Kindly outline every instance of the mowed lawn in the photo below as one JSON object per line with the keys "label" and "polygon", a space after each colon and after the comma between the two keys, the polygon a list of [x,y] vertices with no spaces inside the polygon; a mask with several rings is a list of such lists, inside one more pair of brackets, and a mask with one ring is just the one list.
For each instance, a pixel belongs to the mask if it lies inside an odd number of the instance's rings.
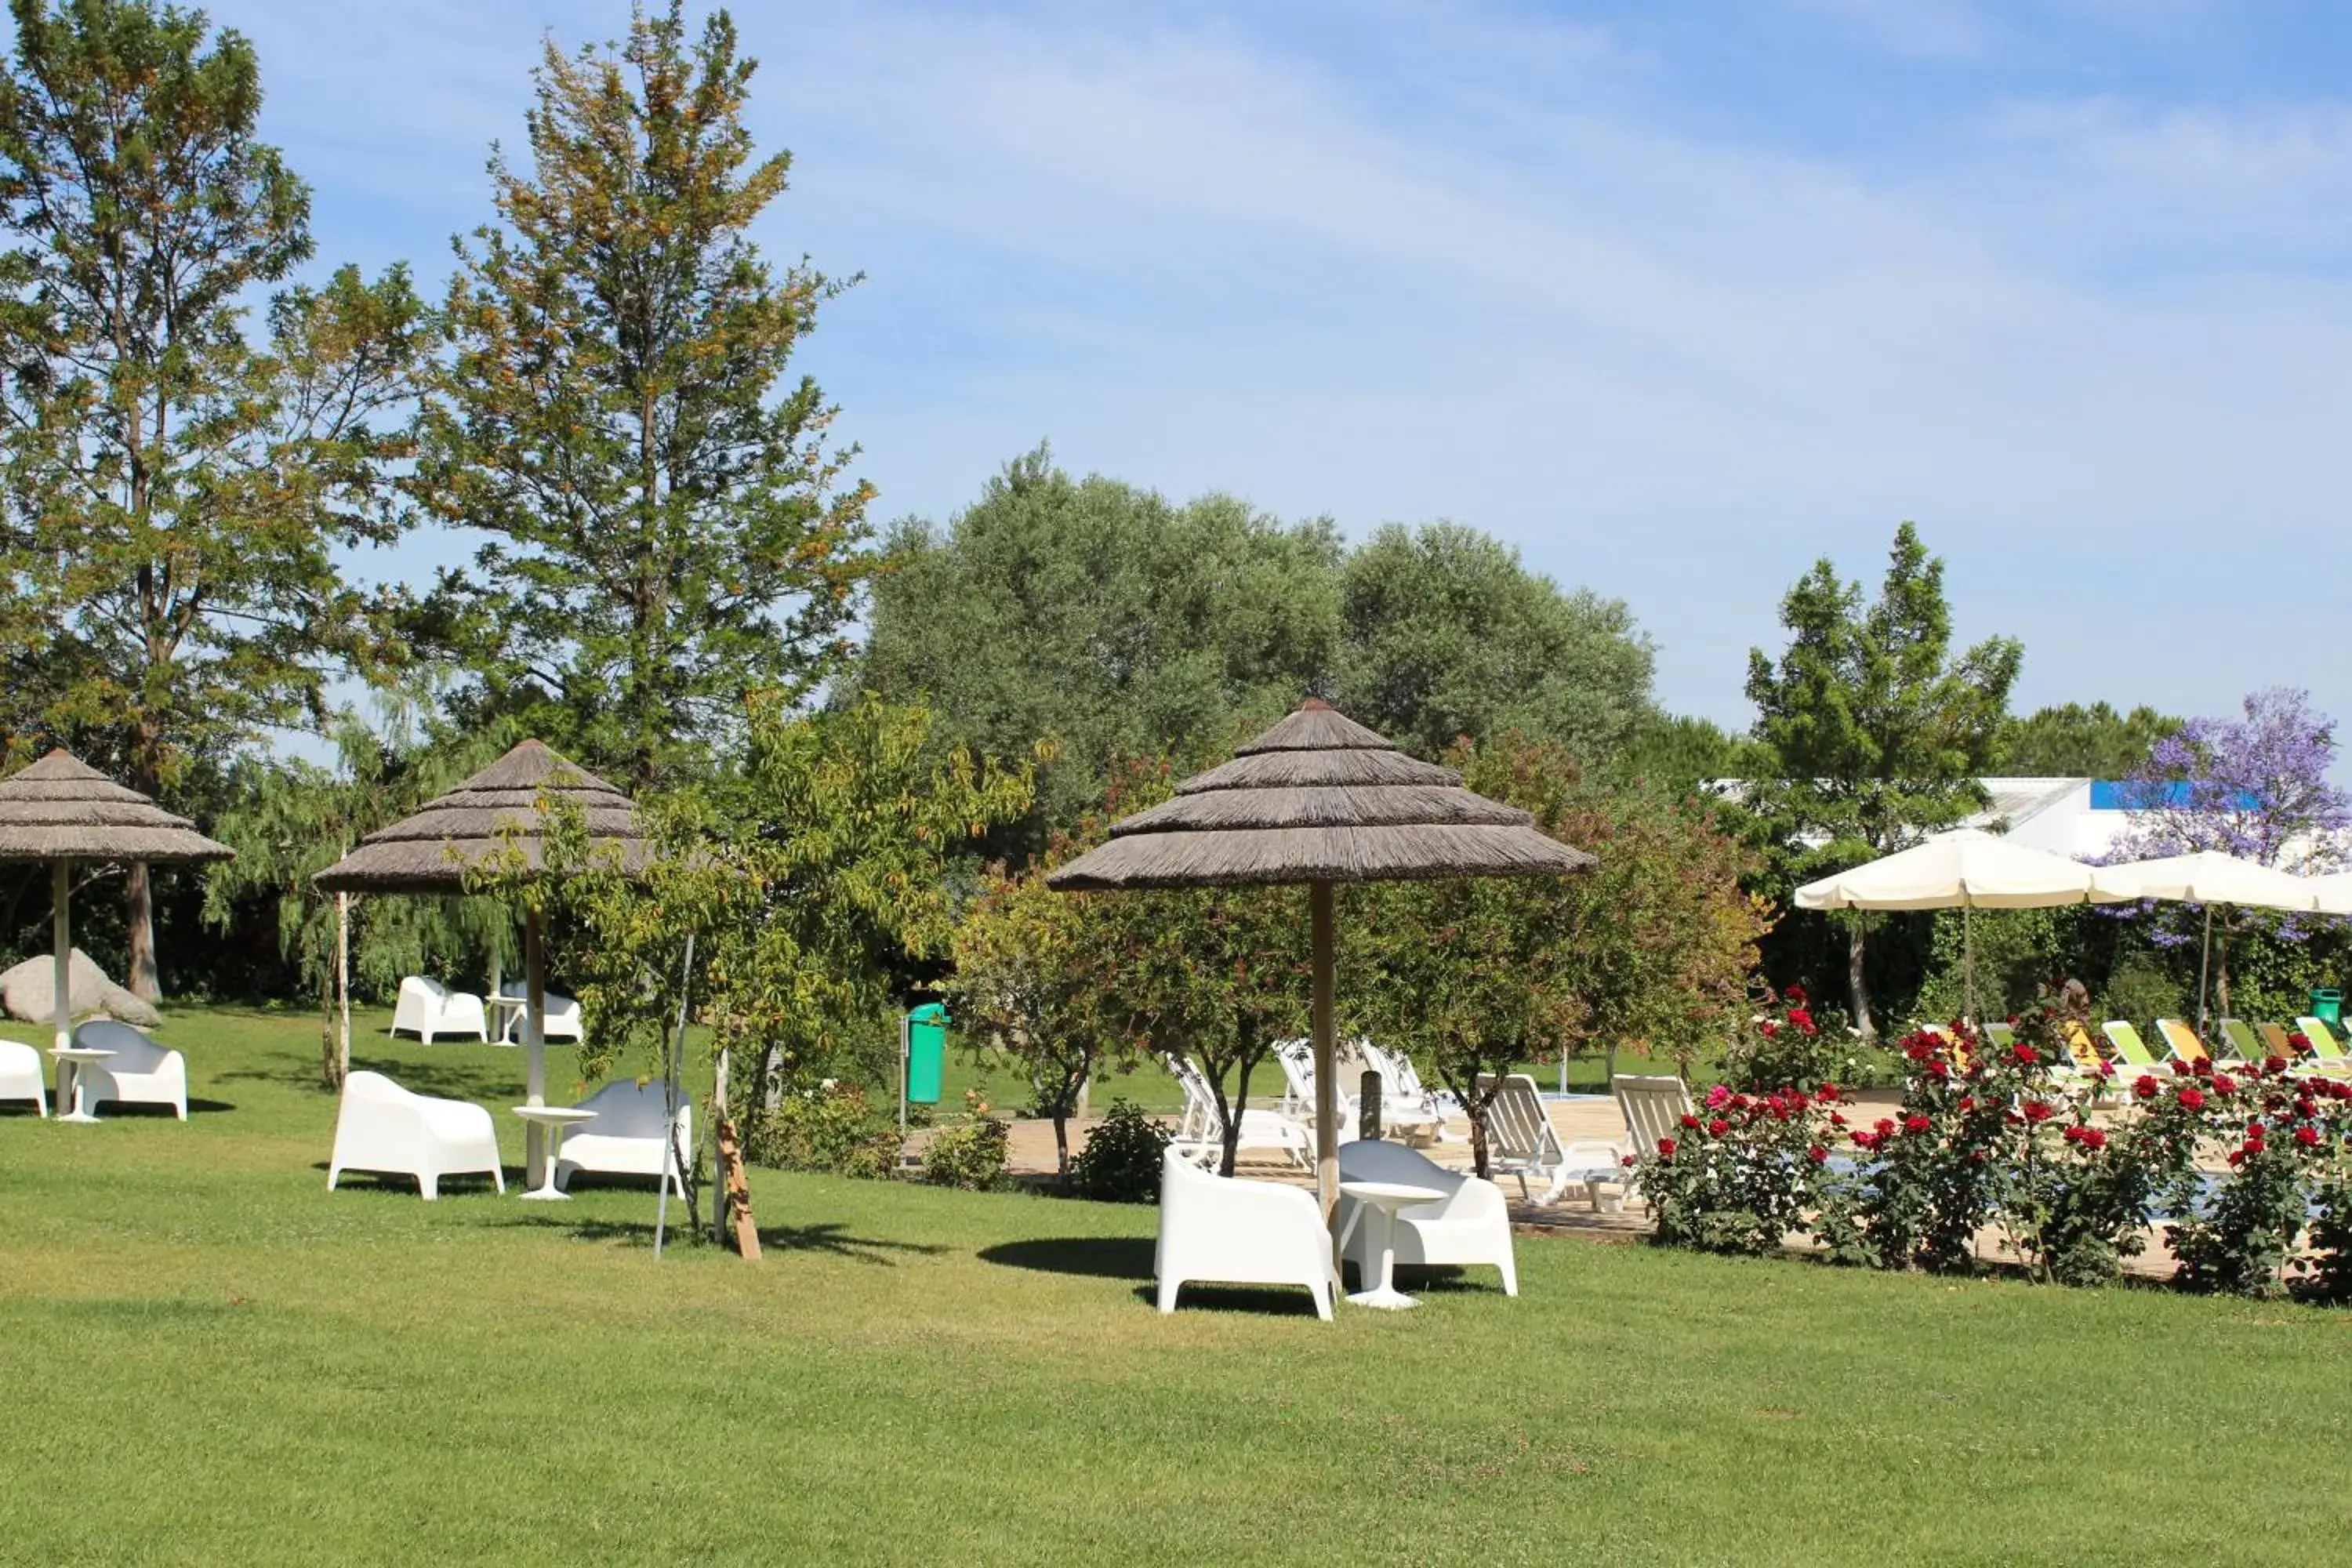
{"label": "mowed lawn", "polygon": [[[1479,1276],[1434,1285],[1423,1311],[1316,1321],[1295,1294],[1205,1293],[1170,1321],[1150,1309],[1150,1210],[753,1173],[767,1254],[755,1267],[706,1246],[650,1257],[651,1192],[595,1188],[570,1205],[534,1205],[459,1183],[436,1205],[367,1178],[323,1190],[334,1103],[317,1089],[315,1020],[188,1010],[161,1037],[187,1052],[198,1109],[188,1124],[133,1113],[76,1128],[0,1111],[0,1561],[383,1563],[487,1562],[1293,1563],[2343,1562],[2352,1552],[2352,1314],[2188,1299],[2148,1288],[2087,1293],[1729,1262],[1574,1239],[1521,1239],[1522,1298],[1508,1301]],[[371,1031],[356,1054],[414,1085],[491,1105],[519,1164],[520,1052],[391,1043]]]}

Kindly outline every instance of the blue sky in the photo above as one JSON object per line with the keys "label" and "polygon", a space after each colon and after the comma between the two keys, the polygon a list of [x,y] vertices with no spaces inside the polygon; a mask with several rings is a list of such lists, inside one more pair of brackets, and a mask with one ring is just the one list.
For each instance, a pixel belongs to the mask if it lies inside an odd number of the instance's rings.
{"label": "blue sky", "polygon": [[[2352,384],[2352,7],[2162,0],[1808,0],[1570,5],[1316,4],[942,6],[883,3],[739,5],[746,48],[762,61],[751,118],[762,145],[793,150],[796,183],[761,236],[772,252],[866,280],[833,307],[806,351],[890,516],[947,517],[1006,458],[1048,437],[1063,463],[1186,495],[1223,489],[1287,518],[1330,514],[1348,531],[1447,516],[1513,541],[1538,569],[1627,600],[1659,644],[1658,696],[1668,707],[1743,725],[1746,648],[1777,645],[1777,597],[1817,554],[1874,579],[1896,521],[1911,517],[1948,562],[1959,632],[2026,640],[2019,706],[2092,698],[2218,713],[2255,685],[2308,686],[2325,710],[2352,719],[2345,418]],[[408,260],[437,285],[452,233],[484,220],[488,143],[517,143],[540,39],[612,37],[624,5],[420,1],[366,8],[227,0],[210,8],[261,50],[268,132],[314,186],[320,262]],[[413,576],[457,552],[447,535],[417,539],[368,570]]]}

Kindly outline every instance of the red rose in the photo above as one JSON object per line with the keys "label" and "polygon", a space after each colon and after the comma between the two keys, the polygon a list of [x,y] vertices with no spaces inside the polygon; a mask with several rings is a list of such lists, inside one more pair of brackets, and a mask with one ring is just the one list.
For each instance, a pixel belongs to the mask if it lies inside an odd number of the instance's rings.
{"label": "red rose", "polygon": [[2142,1075],[2135,1082],[2134,1092],[2137,1098],[2146,1099],[2154,1097],[2158,1089],[2158,1082],[2152,1076]]}
{"label": "red rose", "polygon": [[2245,1131],[2248,1139],[2258,1142],[2263,1138],[2266,1132],[2265,1125],[2257,1120],[2248,1122]]}
{"label": "red rose", "polygon": [[1854,1133],[1852,1140],[1855,1146],[1865,1151],[1875,1151],[1882,1140],[1882,1135],[1866,1131]]}
{"label": "red rose", "polygon": [[1801,985],[1790,984],[1783,994],[1786,1000],[1792,1007],[1802,1007],[1807,1000],[1808,994]]}
{"label": "red rose", "polygon": [[1974,1096],[1970,1095],[1962,1097],[1957,1103],[1957,1110],[1964,1113],[1973,1110],[1976,1107],[1977,1102]]}
{"label": "red rose", "polygon": [[2297,1099],[2295,1102],[2295,1108],[2299,1115],[2306,1118],[2315,1115],[2317,1109],[2316,1102],[2306,1094]]}
{"label": "red rose", "polygon": [[2288,1043],[2298,1055],[2309,1054],[2312,1047],[2308,1037],[2300,1031],[2289,1033]]}
{"label": "red rose", "polygon": [[1670,1158],[1675,1153],[1676,1146],[1675,1140],[1668,1138],[1660,1138],[1657,1143],[1658,1153],[1663,1157]]}
{"label": "red rose", "polygon": [[1834,1083],[1824,1082],[1818,1089],[1815,1097],[1822,1101],[1834,1104],[1840,1098],[1840,1090]]}
{"label": "red rose", "polygon": [[2086,1125],[2081,1129],[2082,1136],[2080,1141],[2084,1147],[2095,1151],[2103,1149],[2106,1142],[2106,1133],[2098,1127]]}
{"label": "red rose", "polygon": [[1825,1163],[1829,1156],[1829,1152],[1825,1147],[1817,1144],[1811,1146],[1808,1152],[1810,1159],[1816,1164]]}
{"label": "red rose", "polygon": [[1925,1061],[1934,1053],[1934,1047],[1925,1036],[1913,1037],[1905,1048],[1906,1058],[1916,1061]]}
{"label": "red rose", "polygon": [[2236,1080],[2227,1074],[2216,1074],[2211,1080],[2211,1087],[2218,1095],[2227,1096],[2232,1094],[2237,1087]]}
{"label": "red rose", "polygon": [[1635,1167],[1638,1163],[1633,1156],[1623,1156],[1621,1162],[1622,1166],[1630,1169]]}
{"label": "red rose", "polygon": [[1699,1121],[1695,1114],[1685,1113],[1680,1117],[1680,1124],[1686,1129],[1696,1129],[1700,1124]]}
{"label": "red rose", "polygon": [[2202,1109],[2205,1103],[2205,1096],[2195,1087],[2185,1087],[2179,1091],[2179,1102],[2184,1110],[2194,1110]]}
{"label": "red rose", "polygon": [[2227,1163],[2233,1167],[2240,1165],[2245,1157],[2244,1151],[2231,1151],[2227,1157]]}
{"label": "red rose", "polygon": [[2273,1055],[2266,1058],[2263,1065],[2266,1071],[2274,1074],[2285,1071],[2288,1064],[2284,1058],[2276,1055]]}
{"label": "red rose", "polygon": [[1733,1110],[1745,1110],[1752,1104],[1749,1097],[1744,1094],[1735,1094],[1729,1102]]}
{"label": "red rose", "polygon": [[1789,1118],[1790,1112],[1785,1101],[1775,1100],[1770,1104],[1769,1109],[1772,1118],[1777,1121],[1786,1121]]}
{"label": "red rose", "polygon": [[2316,1129],[2308,1125],[2296,1127],[2294,1133],[2295,1141],[2305,1148],[2316,1148],[2322,1141]]}
{"label": "red rose", "polygon": [[1895,1130],[1895,1122],[1890,1118],[1879,1118],[1874,1123],[1874,1129],[1882,1135],[1891,1134]]}
{"label": "red rose", "polygon": [[1949,1067],[1942,1058],[1938,1058],[1928,1062],[1927,1070],[1932,1076],[1942,1079],[1949,1076]]}
{"label": "red rose", "polygon": [[1728,1130],[1729,1124],[1725,1119],[1718,1117],[1710,1120],[1706,1124],[1706,1131],[1712,1137],[1722,1137]]}
{"label": "red rose", "polygon": [[2013,1047],[2011,1055],[2018,1065],[2031,1067],[2039,1061],[2038,1054],[2032,1046],[2021,1043]]}
{"label": "red rose", "polygon": [[2035,1100],[2027,1103],[2023,1108],[2023,1113],[2029,1121],[2037,1124],[2046,1120],[2053,1114],[2053,1108],[2046,1102]]}
{"label": "red rose", "polygon": [[1843,1129],[1847,1125],[1846,1120],[1842,1113],[1832,1112],[1829,1119],[1831,1124],[1835,1127]]}
{"label": "red rose", "polygon": [[2338,1079],[2330,1084],[2327,1090],[2330,1099],[2336,1100],[2352,1100],[2352,1081]]}
{"label": "red rose", "polygon": [[2261,1139],[2251,1139],[2244,1144],[2244,1152],[2249,1158],[2258,1156],[2265,1152],[2266,1144]]}
{"label": "red rose", "polygon": [[1924,1115],[1913,1114],[1906,1118],[1904,1123],[1905,1130],[1909,1133],[1916,1134],[1925,1133],[1930,1130],[1932,1124],[1930,1119]]}
{"label": "red rose", "polygon": [[1778,1025],[1769,1020],[1759,1024],[1759,1032],[1768,1039],[1776,1038],[1778,1031]]}
{"label": "red rose", "polygon": [[2210,1058],[2200,1058],[2190,1067],[2190,1070],[2202,1079],[2213,1077],[2213,1068]]}

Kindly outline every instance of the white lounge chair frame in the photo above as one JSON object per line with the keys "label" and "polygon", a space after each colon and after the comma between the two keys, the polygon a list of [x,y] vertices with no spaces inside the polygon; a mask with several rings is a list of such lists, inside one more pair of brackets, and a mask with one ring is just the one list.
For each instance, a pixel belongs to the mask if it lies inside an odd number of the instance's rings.
{"label": "white lounge chair frame", "polygon": [[[681,1152],[692,1149],[691,1110],[688,1099],[658,1080],[641,1085],[630,1079],[604,1085],[578,1107],[596,1113],[594,1119],[564,1128],[555,1152],[554,1185],[563,1191],[575,1173],[651,1176],[658,1183],[667,1180],[681,1200],[687,1195],[679,1163]],[[666,1120],[666,1105],[675,1101],[676,1115]]]}
{"label": "white lounge chair frame", "polygon": [[110,1019],[91,1019],[76,1027],[72,1038],[75,1046],[114,1053],[106,1061],[79,1063],[76,1079],[81,1110],[91,1111],[104,1102],[171,1105],[180,1121],[188,1120],[186,1067],[183,1054],[160,1045],[131,1026]]}
{"label": "white lounge chair frame", "polygon": [[1330,1240],[1316,1197],[1307,1189],[1275,1183],[1228,1178],[1204,1173],[1171,1147],[1164,1155],[1155,1266],[1158,1308],[1162,1315],[1173,1313],[1181,1289],[1187,1282],[1299,1286],[1310,1291],[1318,1318],[1330,1321],[1338,1286]]}
{"label": "white lounge chair frame", "polygon": [[[1203,1071],[1187,1057],[1165,1052],[1161,1060],[1185,1096],[1185,1108],[1171,1145],[1206,1171],[1222,1163],[1223,1121]],[[1306,1171],[1313,1170],[1313,1138],[1308,1129],[1288,1115],[1262,1107],[1244,1110],[1235,1150],[1236,1163],[1253,1152],[1272,1152],[1286,1163]]]}
{"label": "white lounge chair frame", "polygon": [[1391,1131],[1411,1142],[1443,1142],[1445,1136],[1444,1114],[1435,1099],[1423,1085],[1406,1053],[1381,1047],[1368,1038],[1359,1038],[1353,1049],[1378,1076],[1381,1086],[1381,1121],[1384,1131]]}
{"label": "white lounge chair frame", "polygon": [[0,1041],[0,1100],[33,1100],[42,1119],[49,1115],[47,1086],[41,1055],[34,1047],[15,1041]]}
{"label": "white lounge chair frame", "polygon": [[392,1033],[415,1033],[423,1043],[431,1044],[443,1036],[460,1036],[486,1043],[489,1038],[482,998],[468,993],[456,992],[438,982],[423,976],[408,976],[400,983]]}
{"label": "white lounge chair frame", "polygon": [[1694,1110],[1687,1087],[1679,1077],[1669,1075],[1620,1075],[1612,1079],[1612,1092],[1627,1124],[1631,1156],[1642,1163],[1654,1155],[1661,1139],[1681,1139],[1685,1135],[1681,1118]]}
{"label": "white lounge chair frame", "polygon": [[478,1104],[417,1095],[379,1073],[356,1069],[348,1075],[341,1095],[327,1184],[332,1192],[345,1170],[415,1176],[424,1200],[436,1200],[440,1179],[451,1174],[489,1173],[497,1191],[503,1194],[503,1175],[491,1114]]}
{"label": "white lounge chair frame", "polygon": [[[1551,1122],[1534,1079],[1523,1073],[1506,1076],[1486,1111],[1488,1169],[1497,1176],[1507,1174],[1517,1179],[1524,1200],[1539,1205],[1554,1204],[1570,1184],[1583,1186],[1588,1205],[1596,1212],[1622,1207],[1622,1194],[1602,1194],[1603,1184],[1623,1184],[1622,1150],[1613,1142],[1581,1140],[1563,1144]],[[1495,1085],[1493,1075],[1479,1075],[1476,1090],[1483,1096]],[[1531,1178],[1547,1184],[1540,1196],[1533,1194]]]}
{"label": "white lounge chair frame", "polygon": [[[1315,1065],[1311,1040],[1301,1038],[1278,1042],[1274,1047],[1274,1055],[1286,1078],[1286,1094],[1279,1110],[1311,1131],[1316,1123]],[[1356,1097],[1347,1094],[1343,1084],[1334,1084],[1339,1125],[1334,1131],[1335,1142],[1342,1142],[1355,1139],[1358,1122]]]}
{"label": "white lounge chair frame", "polygon": [[[1427,1188],[1446,1194],[1442,1203],[1402,1207],[1393,1218],[1393,1262],[1398,1265],[1492,1266],[1498,1268],[1505,1295],[1517,1296],[1517,1278],[1507,1205],[1501,1190],[1491,1182],[1442,1167],[1410,1147],[1386,1140],[1352,1142],[1339,1148],[1338,1157],[1342,1181],[1371,1181]],[[1342,1254],[1357,1264],[1360,1279],[1370,1282],[1379,1279],[1378,1251],[1372,1240],[1379,1227],[1360,1223],[1363,1206],[1342,1193],[1339,1210]]]}

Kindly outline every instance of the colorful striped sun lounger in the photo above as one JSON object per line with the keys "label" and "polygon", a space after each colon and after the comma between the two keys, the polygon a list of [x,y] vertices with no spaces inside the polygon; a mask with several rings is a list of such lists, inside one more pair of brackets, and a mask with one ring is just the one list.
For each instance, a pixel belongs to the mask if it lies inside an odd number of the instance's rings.
{"label": "colorful striped sun lounger", "polygon": [[2217,1023],[2223,1043],[2239,1058],[2250,1063],[2261,1062],[2272,1053],[2247,1023],[2235,1018],[2222,1018]]}
{"label": "colorful striped sun lounger", "polygon": [[2119,1073],[2130,1068],[2143,1073],[2153,1071],[2163,1066],[2147,1047],[2133,1025],[2124,1020],[2109,1020],[2102,1025],[2102,1030],[2113,1050]]}

